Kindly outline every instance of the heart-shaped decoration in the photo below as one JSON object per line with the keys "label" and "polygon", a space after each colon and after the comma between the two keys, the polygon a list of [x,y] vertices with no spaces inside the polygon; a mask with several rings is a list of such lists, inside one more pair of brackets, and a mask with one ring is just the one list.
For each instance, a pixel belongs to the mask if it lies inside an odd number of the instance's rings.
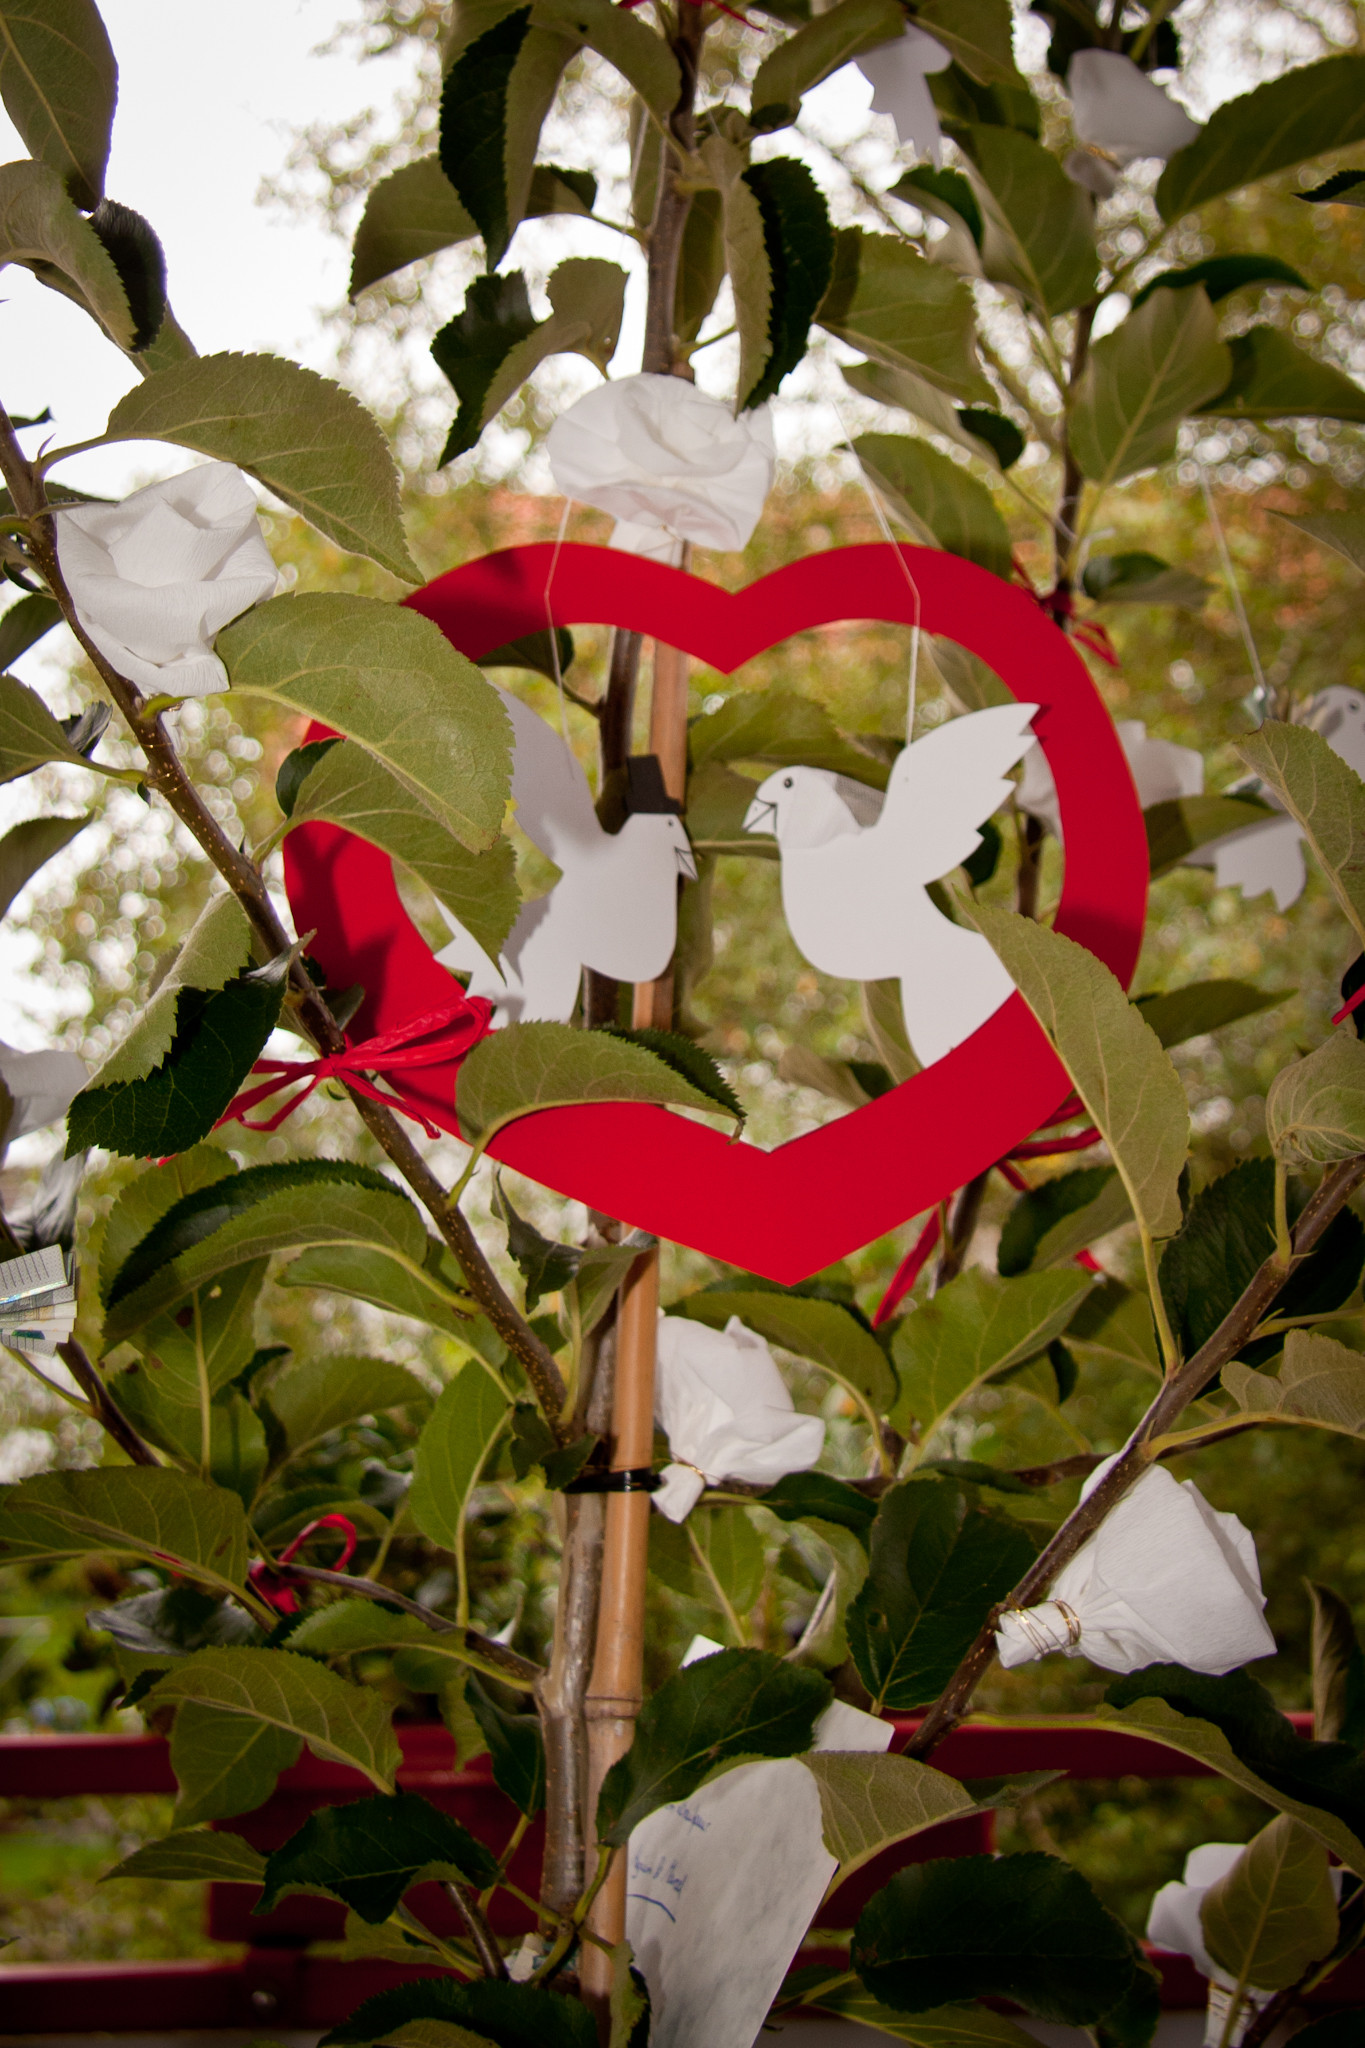
{"label": "heart-shaped decoration", "polygon": [[[791,563],[736,594],[672,568],[606,547],[544,543],[500,551],[443,574],[407,600],[475,662],[505,642],[546,629],[548,592],[557,625],[603,624],[648,634],[726,673],[793,634],[852,619],[913,625],[918,600],[922,630],[950,638],[986,662],[1019,700],[1039,705],[1034,727],[1056,782],[1065,837],[1065,880],[1055,928],[1093,951],[1127,985],[1142,941],[1148,874],[1146,837],[1132,777],[1108,712],[1075,648],[1026,592],[947,552],[876,545],[836,549]],[[624,1222],[787,1285],[799,1281],[937,1203],[1037,1130],[1065,1099],[1070,1083],[1045,1034],[1016,994],[961,1046],[878,1099],[769,1152],[662,1108],[625,1104],[539,1110],[503,1130],[489,1150],[508,1167]],[[334,987],[362,983],[368,992],[352,1032],[360,1040],[448,1003],[451,980],[401,906],[389,857],[341,828],[311,823],[285,840],[286,883],[297,930],[317,932],[310,948]],[[454,1068],[428,1067],[402,1077],[400,1092],[433,1123],[458,1135]]]}

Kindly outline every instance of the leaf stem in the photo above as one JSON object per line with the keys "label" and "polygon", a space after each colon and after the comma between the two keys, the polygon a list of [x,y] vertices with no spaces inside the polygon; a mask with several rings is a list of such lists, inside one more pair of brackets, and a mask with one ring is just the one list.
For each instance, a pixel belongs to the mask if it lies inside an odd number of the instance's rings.
{"label": "leaf stem", "polygon": [[431,1609],[371,1579],[292,1562],[286,1568],[290,1575],[336,1588],[414,1615],[436,1634],[456,1634],[462,1637],[461,1659],[520,1690],[532,1690],[544,1674],[541,1666],[475,1630],[464,1628]]}

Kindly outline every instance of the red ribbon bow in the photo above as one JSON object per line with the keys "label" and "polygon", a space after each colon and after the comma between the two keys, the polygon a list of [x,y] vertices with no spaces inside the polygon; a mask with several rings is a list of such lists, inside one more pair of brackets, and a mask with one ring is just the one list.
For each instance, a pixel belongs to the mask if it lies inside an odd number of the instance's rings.
{"label": "red ribbon bow", "polygon": [[308,1523],[280,1555],[278,1562],[273,1566],[261,1560],[248,1569],[248,1582],[260,1598],[282,1615],[292,1615],[298,1611],[298,1599],[291,1585],[292,1575],[288,1568],[304,1544],[317,1532],[324,1529],[336,1529],[343,1534],[343,1551],[332,1568],[339,1571],[345,1570],[357,1546],[358,1535],[352,1520],[339,1513],[330,1513]]}
{"label": "red ribbon bow", "polygon": [[[399,1027],[335,1053],[305,1061],[259,1060],[251,1071],[271,1077],[237,1095],[214,1128],[235,1120],[252,1130],[272,1132],[324,1081],[341,1077],[357,1092],[421,1123],[428,1137],[436,1139],[441,1133],[417,1110],[394,1095],[377,1089],[365,1073],[386,1073],[446,1063],[463,1058],[491,1028],[491,1005],[486,999],[461,997],[449,1006],[411,1018]],[[297,1082],[304,1084],[269,1118],[254,1122],[247,1113],[270,1096]],[[439,1032],[428,1044],[414,1043]]]}

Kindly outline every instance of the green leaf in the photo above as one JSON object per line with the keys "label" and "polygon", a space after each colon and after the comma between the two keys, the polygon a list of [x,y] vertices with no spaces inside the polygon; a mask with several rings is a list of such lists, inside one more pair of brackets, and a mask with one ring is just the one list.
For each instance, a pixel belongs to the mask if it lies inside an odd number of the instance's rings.
{"label": "green leaf", "polygon": [[[825,201],[808,168],[793,158],[773,158],[745,168],[736,184],[722,188],[723,233],[731,276],[745,280],[736,304],[741,348],[737,411],[749,410],[774,397],[783,381],[806,355],[810,328],[832,279],[835,239]],[[748,195],[742,203],[740,232],[732,234],[732,209],[740,203],[740,194]],[[843,5],[872,5],[874,0],[843,0]],[[753,208],[757,208],[758,232],[754,234]]]}
{"label": "green leaf", "polygon": [[[821,767],[883,791],[889,776],[887,764],[840,735],[822,705],[794,691],[772,688],[762,691],[734,691],[718,709],[694,719],[687,730],[691,773],[688,790],[689,822],[694,798],[694,786],[701,771],[737,760],[778,765],[800,764]],[[752,785],[746,783],[747,801],[752,801]]]}
{"label": "green leaf", "polygon": [[1012,568],[1010,535],[988,489],[966,469],[922,440],[899,436],[873,434],[859,436],[852,445],[864,470],[884,498],[891,516],[917,538],[973,561],[1004,579]]}
{"label": "green leaf", "polygon": [[1129,1289],[1112,1279],[1098,1283],[1081,1303],[1067,1329],[1066,1343],[1070,1350],[1092,1353],[1104,1362],[1158,1372],[1161,1368],[1149,1299],[1140,1289]]}
{"label": "green leaf", "polygon": [[1233,749],[1298,821],[1345,915],[1365,943],[1365,789],[1358,774],[1310,726],[1268,721]]}
{"label": "green leaf", "polygon": [[71,746],[60,724],[54,719],[41,698],[15,678],[0,675],[0,783],[12,781],[53,760],[89,770],[91,764]]}
{"label": "green leaf", "polygon": [[1235,980],[1217,979],[1189,984],[1164,993],[1151,993],[1136,999],[1136,1008],[1165,1048],[1175,1047],[1194,1037],[1212,1033],[1230,1024],[1287,1000],[1292,990],[1263,991],[1251,984]]}
{"label": "green leaf", "polygon": [[1344,1742],[1358,1752],[1365,1743],[1365,1655],[1361,1651],[1351,1610],[1338,1593],[1326,1586],[1306,1581],[1312,1604],[1311,1666],[1313,1723],[1316,1740]]}
{"label": "green leaf", "polygon": [[602,1028],[612,1037],[650,1052],[708,1098],[710,1105],[743,1124],[745,1111],[714,1059],[700,1047],[677,1032],[653,1027],[632,1027],[608,1025]]}
{"label": "green leaf", "polygon": [[1181,269],[1163,271],[1151,279],[1133,296],[1132,307],[1135,311],[1157,288],[1182,289],[1202,286],[1211,302],[1215,304],[1239,290],[1254,284],[1288,285],[1307,292],[1313,289],[1300,274],[1280,258],[1267,254],[1226,254],[1209,257]]}
{"label": "green leaf", "polygon": [[91,822],[88,813],[75,818],[48,816],[20,822],[0,837],[0,918],[8,912],[15,899],[37,872]]}
{"label": "green leaf", "polygon": [[171,1047],[155,1071],[143,1079],[91,1083],[72,1100],[67,1117],[67,1157],[96,1145],[115,1154],[142,1159],[184,1151],[209,1135],[246,1080],[279,1019],[284,988],[245,977],[210,995],[183,986],[176,994],[176,1033]]}
{"label": "green leaf", "polygon": [[430,1877],[464,1879],[482,1888],[495,1880],[497,1868],[495,1857],[454,1818],[413,1792],[355,1800],[315,1811],[286,1843],[268,1856],[259,1911],[272,1911],[285,1896],[302,1891],[338,1898],[371,1926],[387,1920],[413,1885]]}
{"label": "green leaf", "polygon": [[582,1247],[548,1240],[515,1210],[499,1176],[495,1182],[492,1208],[507,1227],[507,1248],[525,1283],[525,1307],[528,1315],[545,1296],[556,1293],[569,1284],[577,1272],[583,1255]]}
{"label": "green leaf", "polygon": [[920,1444],[972,1393],[989,1378],[1035,1356],[1061,1334],[1091,1287],[1090,1276],[1074,1266],[1057,1271],[1023,1273],[1014,1278],[999,1278],[978,1267],[969,1268],[925,1301],[898,1327],[892,1347],[902,1391],[893,1415],[893,1424],[905,1434],[914,1420]]}
{"label": "green leaf", "polygon": [[92,1078],[90,1087],[103,1090],[148,1077],[165,1063],[176,1041],[182,995],[187,991],[211,993],[225,989],[249,963],[251,956],[251,929],[239,899],[228,890],[213,895],[180,946],[145,1010]]}
{"label": "green leaf", "polygon": [[820,2012],[830,2013],[910,2044],[912,2048],[1035,2048],[1036,2039],[1005,2016],[983,2006],[949,2005],[920,2014],[900,2014],[883,2005],[859,1984],[843,1984],[814,1998],[813,2004]]}
{"label": "green leaf", "polygon": [[425,1386],[406,1368],[376,1357],[323,1354],[294,1365],[271,1381],[268,1391],[269,1408],[283,1429],[290,1456],[297,1456],[327,1435],[360,1418],[399,1406],[425,1405],[431,1398]]}
{"label": "green leaf", "polygon": [[623,315],[626,273],[617,265],[598,258],[570,258],[553,270],[546,286],[552,310],[549,318],[538,323],[531,309],[523,273],[480,276],[470,283],[463,308],[437,333],[431,345],[432,356],[459,398],[459,409],[440,458],[443,465],[474,446],[488,423],[497,415],[541,362],[556,353],[577,352],[604,372],[616,349]]}
{"label": "green leaf", "polygon": [[178,1830],[157,1841],[143,1845],[103,1875],[102,1882],[123,1876],[165,1882],[199,1882],[260,1883],[265,1867],[265,1858],[237,1834],[197,1828]]}
{"label": "green leaf", "polygon": [[[319,2048],[333,2048],[335,2044],[367,2044],[391,2039],[410,2022],[426,2020],[446,2021],[453,2029],[469,2023],[471,2041],[490,2041],[497,2048],[598,2048],[596,2020],[588,2008],[575,1999],[523,1985],[487,1979],[462,1984],[448,1977],[410,1981],[367,1999],[323,2039]],[[439,2048],[464,2048],[457,2037],[441,2037]],[[423,2048],[437,2048],[437,2044],[423,2038]]]}
{"label": "green leaf", "polygon": [[679,264],[674,325],[675,334],[684,347],[692,347],[714,305],[726,272],[721,193],[708,189],[694,193],[684,227]]}
{"label": "green leaf", "polygon": [[[192,1411],[196,1433],[199,1425],[202,1399],[220,1394],[249,1365],[255,1353],[254,1312],[268,1265],[264,1257],[226,1274],[217,1286],[197,1292],[183,1310],[154,1317],[138,1335],[138,1347],[163,1396]],[[125,1374],[122,1390],[126,1393],[128,1378]]]}
{"label": "green leaf", "polygon": [[675,1525],[660,1515],[651,1517],[649,1541],[649,1568],[662,1583],[684,1597],[702,1603],[724,1616],[725,1604],[740,1618],[750,1612],[761,1594],[764,1568],[764,1546],[744,1508],[735,1505],[713,1507],[689,1517],[685,1525]]}
{"label": "green leaf", "polygon": [[1307,1423],[1357,1437],[1365,1433],[1365,1355],[1324,1335],[1298,1328],[1286,1335],[1283,1363],[1277,1378],[1235,1362],[1223,1367],[1222,1383],[1242,1413],[1266,1420]]}
{"label": "green leaf", "polygon": [[511,1025],[482,1040],[466,1058],[460,1071],[457,1107],[463,1138],[480,1152],[507,1123],[536,1109],[586,1102],[638,1101],[677,1105],[714,1112],[712,1100],[652,1053],[606,1032],[586,1032],[558,1023],[538,1022]]}
{"label": "green leaf", "polygon": [[438,1240],[427,1238],[425,1255],[418,1268],[376,1246],[343,1241],[307,1249],[277,1275],[278,1286],[328,1289],[428,1324],[456,1340],[466,1353],[478,1349],[471,1324],[474,1302],[458,1293],[463,1281]]}
{"label": "green leaf", "polygon": [[343,593],[317,593],[273,599],[230,625],[215,641],[234,688],[320,721],[366,748],[464,845],[477,852],[493,844],[500,832],[510,781],[510,725],[495,686],[453,648],[437,626],[410,610]]}
{"label": "green leaf", "polygon": [[62,611],[56,600],[39,592],[21,598],[0,616],[0,670],[6,668],[62,621]]}
{"label": "green leaf", "polygon": [[1111,555],[1091,554],[1082,573],[1082,585],[1087,595],[1096,602],[1164,603],[1197,610],[1204,604],[1212,587],[1204,580],[1169,565],[1158,557],[1139,551]]}
{"label": "green leaf", "polygon": [[849,227],[836,233],[833,276],[815,319],[833,336],[891,369],[908,369],[953,398],[972,404],[994,405],[995,395],[981,372],[976,352],[975,305],[968,287],[940,265],[928,262],[902,241]]}
{"label": "green leaf", "polygon": [[1025,87],[1013,55],[1013,20],[1008,0],[918,0],[913,20],[950,51],[957,64],[980,84]]}
{"label": "green leaf", "polygon": [[94,0],[0,0],[0,97],[28,152],[60,177],[72,201],[85,212],[91,211],[102,197],[118,83],[118,65]]}
{"label": "green leaf", "polygon": [[905,20],[896,0],[840,0],[827,12],[815,16],[794,34],[769,51],[757,69],[751,93],[750,125],[762,133],[790,124],[796,117],[803,96],[857,55],[900,38]]}
{"label": "green leaf", "polygon": [[1338,1916],[1326,1848],[1285,1814],[1278,1815],[1251,1841],[1228,1873],[1209,1888],[1200,1905],[1200,1919],[1206,1947],[1212,1959],[1238,1983],[1253,1983],[1263,1990],[1284,1990],[1297,1983],[1310,1966],[1329,1954],[1337,1940]]}
{"label": "green leaf", "polygon": [[1231,360],[1231,380],[1198,409],[1205,414],[1243,418],[1323,417],[1354,421],[1365,421],[1365,390],[1349,376],[1296,346],[1282,330],[1263,323],[1229,339],[1227,346]]}
{"label": "green leaf", "polygon": [[1296,68],[1217,107],[1199,136],[1169,160],[1157,186],[1157,204],[1163,220],[1169,223],[1212,199],[1324,153],[1365,138],[1365,58],[1354,54],[1329,57],[1315,64]]}
{"label": "green leaf", "polygon": [[0,1495],[0,1559],[13,1564],[86,1557],[92,1553],[135,1558],[165,1566],[225,1592],[242,1587],[246,1574],[248,1531],[241,1503],[235,1493],[163,1467],[111,1467],[48,1473],[9,1488]]}
{"label": "green leaf", "polygon": [[987,937],[1061,1057],[1092,1121],[1101,1132],[1126,1187],[1134,1213],[1155,1239],[1175,1234],[1183,1222],[1178,1187],[1188,1145],[1188,1109],[1182,1084],[1157,1040],[1107,968],[1085,948],[1031,920],[974,904],[966,913]]}
{"label": "green leaf", "polygon": [[486,1741],[495,1782],[529,1820],[544,1809],[546,1781],[545,1749],[538,1714],[511,1714],[496,1703],[477,1680],[469,1680],[464,1695]]}
{"label": "green leaf", "polygon": [[880,1345],[852,1312],[842,1304],[787,1292],[736,1287],[692,1293],[674,1305],[674,1311],[722,1330],[732,1315],[765,1340],[816,1364],[848,1388],[878,1415],[887,1414],[896,1403],[897,1379]]}
{"label": "green leaf", "polygon": [[1352,1033],[1338,1031],[1311,1054],[1279,1071],[1266,1097],[1266,1132],[1277,1160],[1291,1167],[1330,1164],[1365,1152],[1365,1044]]}
{"label": "green leaf", "polygon": [[1295,194],[1298,199],[1312,204],[1337,203],[1353,207],[1365,206],[1365,172],[1354,170],[1344,170],[1331,175],[1318,187]]}
{"label": "green leaf", "polygon": [[1346,512],[1302,516],[1278,515],[1316,540],[1333,549],[1359,569],[1365,570],[1365,516],[1357,512]]}
{"label": "green leaf", "polygon": [[1014,422],[999,412],[987,407],[957,408],[957,422],[971,441],[980,445],[971,452],[982,453],[1003,472],[1013,466],[1023,454],[1027,445],[1026,437]]}
{"label": "green leaf", "polygon": [[1102,1725],[1124,1727],[1197,1759],[1268,1805],[1295,1818],[1358,1875],[1365,1875],[1365,1765],[1347,1745],[1306,1740],[1276,1707],[1267,1690],[1244,1670],[1217,1678],[1188,1672],[1177,1666],[1159,1664],[1111,1684],[1099,1713]]}
{"label": "green leaf", "polygon": [[115,405],[104,432],[107,440],[163,440],[242,467],[340,548],[367,556],[407,583],[420,580],[403,535],[397,472],[381,430],[369,411],[341,386],[283,358],[267,355],[226,353],[188,360],[150,375]]}
{"label": "green leaf", "polygon": [[1173,456],[1181,420],[1226,389],[1233,362],[1228,348],[1218,337],[1216,320],[1205,292],[1161,289],[1093,346],[1073,396],[1070,426],[1071,446],[1084,476],[1104,488]]}
{"label": "green leaf", "polygon": [[413,1204],[376,1170],[328,1160],[304,1160],[248,1169],[181,1198],[130,1252],[110,1284],[104,1338],[110,1346],[140,1327],[149,1317],[236,1266],[299,1245],[352,1245],[402,1260],[416,1280],[428,1284],[436,1301],[448,1299],[438,1280],[423,1264],[429,1242]]}
{"label": "green leaf", "polygon": [[[371,187],[353,243],[349,296],[353,302],[364,289],[412,263],[477,235],[480,228],[462,205],[437,156],[433,155],[399,167]],[[525,208],[525,218],[559,214],[591,215],[596,200],[596,181],[590,173],[561,170],[553,165],[534,166]]]}
{"label": "green leaf", "polygon": [[131,1179],[116,1198],[109,1213],[99,1247],[98,1290],[101,1305],[107,1304],[110,1288],[127,1256],[155,1225],[184,1195],[237,1174],[238,1168],[233,1157],[217,1145],[204,1144],[157,1167],[148,1167]]}
{"label": "green leaf", "polygon": [[1186,859],[1195,850],[1232,832],[1265,822],[1277,814],[1252,798],[1209,794],[1168,799],[1148,807],[1143,813],[1152,879],[1158,878]]}
{"label": "green leaf", "polygon": [[[1171,1322],[1188,1356],[1201,1347],[1214,1333],[1275,1247],[1274,1168],[1270,1159],[1243,1162],[1207,1185],[1192,1202],[1183,1230],[1164,1248],[1159,1277]],[[1353,1215],[1346,1211],[1332,1221],[1314,1253],[1295,1269],[1276,1303],[1277,1316],[1325,1314],[1351,1297],[1365,1262],[1365,1231]],[[1280,1349],[1278,1342],[1268,1340],[1264,1347],[1243,1347],[1242,1355],[1257,1364]],[[1289,1204],[1290,1220],[1295,1220],[1303,1201],[1297,1190]]]}
{"label": "green leaf", "polygon": [[1097,268],[1092,209],[1086,194],[1068,179],[1058,159],[1027,135],[1014,128],[973,125],[965,145],[972,166],[968,173],[983,220],[982,263],[986,276],[1019,292],[1031,307],[1051,318],[1082,305],[1094,296]]}
{"label": "green leaf", "polygon": [[305,1741],[313,1755],[354,1766],[382,1791],[390,1792],[402,1756],[390,1726],[388,1706],[377,1693],[348,1683],[314,1660],[284,1650],[238,1647],[201,1650],[166,1673],[145,1697],[151,1709],[191,1702],[271,1726]]}
{"label": "green leaf", "polygon": [[815,1519],[853,1531],[866,1548],[876,1513],[876,1503],[846,1483],[817,1472],[787,1474],[762,1496],[762,1506],[786,1522]]}
{"label": "green leaf", "polygon": [[985,1996],[1009,1998],[1040,2019],[1091,2026],[1121,2002],[1131,1990],[1136,1967],[1134,1942],[1120,1922],[1104,1908],[1080,1873],[1053,1856],[1031,1854],[966,1857],[922,1864],[902,1870],[864,1908],[854,1933],[853,1964],[872,1995],[902,2011],[930,2010],[949,2001]]}
{"label": "green leaf", "polygon": [[279,1774],[296,1763],[302,1748],[301,1737],[290,1730],[188,1699],[177,1710],[170,1743],[170,1760],[180,1789],[174,1815],[176,1827],[185,1828],[255,1810],[273,1795]]}
{"label": "green leaf", "polygon": [[121,349],[132,348],[135,324],[119,272],[95,230],[71,202],[57,173],[39,162],[25,161],[0,166],[0,266],[14,261],[31,270],[39,280],[80,305]]}
{"label": "green leaf", "polygon": [[323,819],[355,833],[403,863],[454,914],[490,956],[496,959],[521,907],[513,847],[507,838],[499,838],[486,852],[470,853],[381,761],[355,741],[325,742],[302,751],[315,757],[298,788],[290,814],[290,828]]}
{"label": "green leaf", "polygon": [[556,650],[560,677],[571,668],[575,657],[575,643],[568,628],[556,628],[553,651],[549,630],[528,634],[506,643],[481,658],[480,667],[485,671],[494,667],[514,667],[540,674],[552,681],[556,680]]}
{"label": "green leaf", "polygon": [[1063,1263],[1126,1220],[1129,1214],[1126,1196],[1113,1167],[1097,1166],[1061,1174],[1020,1195],[1010,1210],[1002,1230],[997,1255],[997,1270],[1005,1278],[1023,1274],[1031,1268]]}
{"label": "green leaf", "polygon": [[[930,217],[941,221],[960,238],[965,236],[978,257],[984,237],[984,223],[971,182],[961,171],[937,170],[926,164],[911,167],[891,190],[891,195],[904,201]],[[974,274],[980,271],[979,261],[970,266]],[[953,268],[958,269],[965,267],[954,260]]]}
{"label": "green leaf", "polygon": [[[494,1662],[469,1643],[465,1630],[453,1626],[437,1631],[416,1617],[363,1598],[343,1598],[305,1616],[289,1636],[290,1647],[329,1658],[385,1649],[396,1651],[400,1659],[414,1654],[430,1665],[447,1667],[440,1683],[447,1684],[466,1668],[473,1668],[512,1686],[519,1682],[502,1663]],[[529,1689],[529,1679],[522,1682]]]}
{"label": "green leaf", "polygon": [[820,1796],[824,1845],[839,1864],[837,1882],[841,1882],[886,1848],[936,1825],[977,1810],[975,1800],[960,1782],[910,1758],[895,1754],[817,1752],[801,1759],[816,1781]]}
{"label": "green leaf", "polygon": [[847,1628],[852,1656],[878,1711],[909,1711],[932,1700],[948,1682],[992,1606],[1002,1600],[1033,1562],[1034,1545],[1021,1526],[980,1508],[975,1491],[947,1479],[921,1477],[894,1486],[882,1498],[871,1538],[869,1578],[848,1611]]}
{"label": "green leaf", "polygon": [[511,1403],[484,1367],[471,1361],[465,1364],[439,1397],[417,1443],[412,1484],[407,1497],[409,1516],[424,1535],[462,1560],[465,1521],[471,1495],[510,1416]]}
{"label": "green leaf", "polygon": [[829,1703],[833,1693],[826,1679],[763,1650],[725,1650],[678,1671],[644,1704],[637,1719],[632,1748],[608,1770],[597,1803],[598,1840],[623,1845],[635,1825],[658,1807],[688,1797],[717,1767],[737,1758],[794,1756],[810,1748],[815,1720]]}

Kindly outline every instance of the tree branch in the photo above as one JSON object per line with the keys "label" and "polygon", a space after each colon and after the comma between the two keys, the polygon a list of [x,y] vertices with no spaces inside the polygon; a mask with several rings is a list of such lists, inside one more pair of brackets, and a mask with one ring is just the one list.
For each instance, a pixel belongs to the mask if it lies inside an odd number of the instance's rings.
{"label": "tree branch", "polygon": [[125,1417],[110,1393],[103,1379],[81,1345],[73,1338],[58,1344],[57,1353],[87,1397],[94,1417],[134,1464],[155,1467],[162,1463]]}

